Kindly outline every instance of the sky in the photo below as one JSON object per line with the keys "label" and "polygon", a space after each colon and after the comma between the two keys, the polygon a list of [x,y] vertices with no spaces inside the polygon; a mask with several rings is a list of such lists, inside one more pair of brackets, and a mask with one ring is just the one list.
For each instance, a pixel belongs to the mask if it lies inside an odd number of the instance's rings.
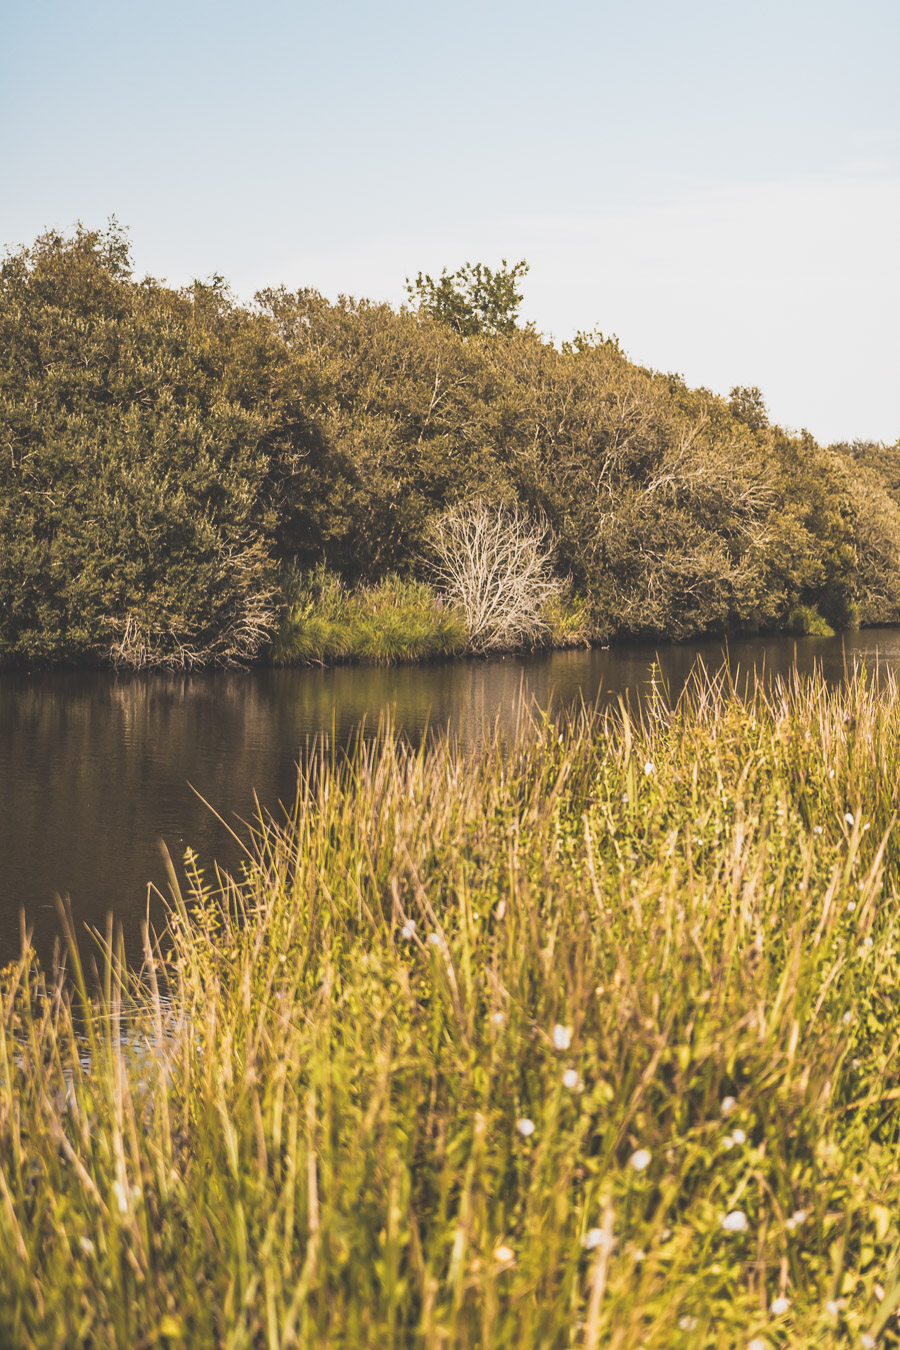
{"label": "sky", "polygon": [[263,286],[310,287],[401,304],[406,277],[472,262],[529,261],[521,315],[558,341],[594,327],[617,337],[632,359],[724,394],[735,384],[760,386],[774,420],[824,441],[900,438],[900,2],[890,0],[595,0],[591,3],[482,0],[478,3],[237,0],[6,0],[0,41],[0,246],[26,245],[45,229],[101,225],[112,215],[130,230],[136,270],[181,285],[219,272],[243,300]]}

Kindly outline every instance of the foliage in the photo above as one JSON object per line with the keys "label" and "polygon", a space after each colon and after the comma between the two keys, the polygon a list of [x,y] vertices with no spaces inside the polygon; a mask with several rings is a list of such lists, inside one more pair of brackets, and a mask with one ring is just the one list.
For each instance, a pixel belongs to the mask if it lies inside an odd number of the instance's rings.
{"label": "foliage", "polygon": [[278,665],[346,660],[370,661],[381,664],[406,662],[459,654],[465,647],[467,634],[464,619],[454,607],[445,604],[424,582],[404,581],[391,574],[379,583],[350,590],[333,574],[322,568],[313,573],[294,572],[286,577],[283,589],[288,598],[286,610],[271,649],[272,660]]}
{"label": "foliage", "polygon": [[504,258],[500,268],[495,271],[485,265],[467,263],[452,275],[444,268],[437,281],[420,271],[414,282],[406,281],[406,290],[418,313],[447,324],[462,337],[478,334],[509,335],[515,331],[522,295],[518,289],[518,283],[530,270],[524,259],[509,268]]}
{"label": "foliage", "polygon": [[251,661],[270,649],[280,613],[293,602],[278,580],[323,565],[351,586],[427,576],[423,560],[436,518],[472,499],[545,519],[556,540],[555,569],[590,609],[578,631],[606,640],[633,635],[675,640],[701,634],[779,629],[798,605],[816,609],[833,627],[894,621],[900,614],[900,457],[891,447],[823,447],[770,424],[758,389],[736,387],[729,401],[628,361],[615,339],[587,332],[560,349],[516,321],[523,262],[494,271],[475,264],[420,284],[418,313],[343,297],[334,305],[312,290],[261,292],[252,308],[235,303],[220,277],[179,291],[131,275],[127,239],[114,223],[107,232],[51,233],[6,258],[0,272],[0,663],[111,662],[184,666]]}
{"label": "foliage", "polygon": [[785,622],[785,631],[797,636],[834,636],[834,630],[815,609],[808,606],[798,605],[790,611]]}
{"label": "foliage", "polygon": [[175,890],[170,928],[139,975],[110,960],[98,994],[88,994],[72,944],[68,979],[47,983],[27,953],[0,990],[0,1341],[11,1350],[150,1345],[617,1347],[837,1346],[898,1343],[900,856],[895,835],[900,699],[857,676],[838,692],[817,680],[743,694],[701,674],[675,710],[658,700],[639,718],[622,711],[529,727],[515,744],[489,744],[468,759],[444,741],[414,753],[386,735],[335,766],[327,750],[302,778],[292,819],[259,826],[242,878],[210,884],[191,863],[192,895]]}

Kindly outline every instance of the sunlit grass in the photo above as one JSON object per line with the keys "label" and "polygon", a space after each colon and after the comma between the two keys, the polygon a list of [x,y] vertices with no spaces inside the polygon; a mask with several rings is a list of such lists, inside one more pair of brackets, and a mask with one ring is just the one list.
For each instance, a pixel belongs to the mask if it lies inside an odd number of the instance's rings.
{"label": "sunlit grass", "polygon": [[46,984],[29,956],[5,976],[0,1024],[0,1345],[25,1346],[717,1347],[895,1345],[900,1247],[898,873],[895,815],[900,777],[900,697],[858,678],[836,693],[819,680],[744,696],[700,675],[679,705],[530,726],[517,742],[463,755],[445,742],[414,752],[386,735],[336,767],[325,753],[303,778],[291,821],[259,828],[241,880],[219,887],[195,874],[193,896],[176,895],[159,962],[130,977],[110,960],[103,996],[88,995],[71,956],[67,982]]}
{"label": "sunlit grass", "polygon": [[466,644],[465,621],[456,610],[442,603],[428,584],[389,576],[375,585],[348,588],[334,575],[322,569],[315,573],[295,576],[288,581],[289,601],[271,650],[271,659],[278,665],[360,660],[379,664],[393,664],[454,655],[462,652]]}

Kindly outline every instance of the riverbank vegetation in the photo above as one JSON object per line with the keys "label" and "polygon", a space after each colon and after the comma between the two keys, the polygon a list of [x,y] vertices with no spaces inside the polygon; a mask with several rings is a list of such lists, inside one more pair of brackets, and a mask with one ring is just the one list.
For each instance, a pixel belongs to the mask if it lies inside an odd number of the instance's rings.
{"label": "riverbank vegetation", "polygon": [[[285,652],[297,600],[284,581],[324,567],[348,587],[434,582],[436,523],[478,502],[547,527],[553,573],[579,610],[578,632],[589,639],[666,638],[786,628],[801,610],[834,627],[895,621],[900,613],[900,448],[861,444],[823,449],[808,435],[770,425],[759,390],[736,386],[728,400],[629,361],[614,338],[587,332],[560,347],[517,320],[523,264],[416,278],[404,309],[344,297],[332,304],[312,290],[268,289],[250,305],[237,303],[220,277],[179,290],[132,273],[127,237],[114,223],[105,231],[52,232],[6,257],[0,270],[0,662],[21,664],[110,663],[134,668],[245,664]],[[543,621],[516,640],[552,642],[552,626]],[[430,622],[436,596],[421,592],[424,627]],[[336,648],[355,650],[347,635],[332,635]],[[422,639],[410,635],[399,647],[414,652]]]}
{"label": "riverbank vegetation", "polygon": [[661,697],[638,717],[620,711],[528,726],[513,745],[490,742],[466,756],[444,741],[413,752],[386,732],[341,763],[325,751],[303,776],[291,819],[259,826],[242,875],[232,882],[192,868],[192,894],[174,891],[170,927],[135,975],[111,959],[97,994],[88,994],[73,944],[66,979],[47,981],[28,955],[3,976],[0,1021],[0,1341],[13,1350],[102,1346],[563,1347],[826,1347],[900,1344],[899,860],[896,835],[900,698],[858,675],[836,692],[820,680],[743,693],[700,674],[674,710]]}

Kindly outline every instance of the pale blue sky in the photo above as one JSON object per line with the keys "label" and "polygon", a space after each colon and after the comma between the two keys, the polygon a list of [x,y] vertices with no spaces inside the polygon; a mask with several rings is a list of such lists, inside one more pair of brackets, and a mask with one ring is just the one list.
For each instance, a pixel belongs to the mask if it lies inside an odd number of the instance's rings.
{"label": "pale blue sky", "polygon": [[633,358],[725,393],[734,382],[759,384],[776,419],[829,440],[861,436],[894,441],[900,434],[900,3],[896,0],[796,0],[558,3],[329,3],[84,0],[21,0],[5,6],[0,49],[0,243],[26,243],[46,226],[102,223],[112,213],[130,228],[137,267],[178,284],[219,271],[243,297],[265,284],[310,285],[401,302],[406,274],[474,261],[530,260],[523,313],[559,339],[594,325],[617,335]]}

